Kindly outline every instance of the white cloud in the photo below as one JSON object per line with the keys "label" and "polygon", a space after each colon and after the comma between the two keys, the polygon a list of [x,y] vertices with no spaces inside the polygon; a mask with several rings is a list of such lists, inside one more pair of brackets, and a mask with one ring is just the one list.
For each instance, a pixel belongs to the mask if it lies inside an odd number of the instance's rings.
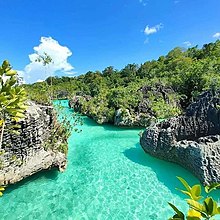
{"label": "white cloud", "polygon": [[147,4],[147,1],[149,0],[139,0],[140,3],[144,6],[148,5]]}
{"label": "white cloud", "polygon": [[39,79],[35,82],[43,82],[45,80]]}
{"label": "white cloud", "polygon": [[[58,41],[57,41],[50,37],[41,37],[39,45],[33,48],[34,49],[34,53],[29,55],[30,63],[25,67],[23,72],[24,78],[27,83],[32,83],[37,81],[43,79],[43,80],[52,75],[53,76],[56,72],[60,72],[66,74],[74,73],[72,72],[74,68],[67,60],[72,54],[72,52],[65,46],[61,46]],[[44,55],[44,53],[46,53],[52,58],[52,62],[44,67],[42,63],[36,61],[37,57],[40,55]]]}
{"label": "white cloud", "polygon": [[77,74],[77,72],[71,72],[73,71],[69,72],[65,72],[65,74],[70,75]]}
{"label": "white cloud", "polygon": [[149,25],[146,26],[144,30],[144,32],[147,36],[148,35],[156,33],[163,27],[161,23],[152,27],[149,27]]}
{"label": "white cloud", "polygon": [[188,47],[192,46],[192,43],[188,41],[186,41],[182,43],[184,44],[184,45]]}
{"label": "white cloud", "polygon": [[218,32],[214,34],[213,37],[216,38],[220,38],[220,32]]}

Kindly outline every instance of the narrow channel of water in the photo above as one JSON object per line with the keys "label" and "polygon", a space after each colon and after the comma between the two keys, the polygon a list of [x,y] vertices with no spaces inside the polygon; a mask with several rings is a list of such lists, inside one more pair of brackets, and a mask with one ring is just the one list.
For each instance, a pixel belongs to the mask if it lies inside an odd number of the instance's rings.
{"label": "narrow channel of water", "polygon": [[[59,173],[55,171],[42,172],[9,188],[0,200],[0,219],[6,220],[23,219],[46,220],[61,219],[76,220],[87,219],[91,220],[100,219],[100,220],[109,219],[121,220],[123,219],[164,220],[171,216],[173,212],[167,203],[168,201],[174,203],[182,210],[186,210],[187,206],[183,200],[184,196],[174,189],[181,186],[176,177],[177,175],[183,177],[192,184],[199,183],[197,179],[184,169],[177,165],[156,159],[144,153],[139,144],[139,129],[123,129],[108,125],[101,126],[84,116],[84,125],[80,127],[83,131],[80,133],[73,132],[69,140],[68,167],[64,173]],[[66,108],[66,114],[71,116],[72,110]],[[62,103],[66,106],[65,102]]]}

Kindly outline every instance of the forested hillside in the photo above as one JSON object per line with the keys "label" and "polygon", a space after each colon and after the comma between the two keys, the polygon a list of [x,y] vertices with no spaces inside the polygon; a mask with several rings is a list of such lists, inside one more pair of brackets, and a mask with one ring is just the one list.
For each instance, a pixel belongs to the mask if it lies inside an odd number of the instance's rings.
{"label": "forested hillside", "polygon": [[[136,118],[134,121],[138,118],[145,121],[144,123],[132,123],[138,126],[146,125],[151,123],[151,119],[157,120],[157,119],[170,117],[181,113],[200,92],[207,89],[214,89],[220,86],[220,40],[215,41],[217,42],[206,44],[200,49],[196,46],[188,49],[183,49],[178,47],[171,50],[166,56],[161,56],[156,60],[148,61],[141,65],[133,64],[129,64],[120,70],[116,70],[113,66],[106,67],[103,71],[87,72],[86,74],[75,77],[48,77],[46,81],[23,86],[28,90],[29,98],[41,103],[48,103],[48,92],[52,95],[53,99],[62,98],[67,98],[72,99],[77,96],[77,110],[93,118],[100,123],[108,122],[113,123],[117,114]],[[122,125],[119,120],[118,125]]]}

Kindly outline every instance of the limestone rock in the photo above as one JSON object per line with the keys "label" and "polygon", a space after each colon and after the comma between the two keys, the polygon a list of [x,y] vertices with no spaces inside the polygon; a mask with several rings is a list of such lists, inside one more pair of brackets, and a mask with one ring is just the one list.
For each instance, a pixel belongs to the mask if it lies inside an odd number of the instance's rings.
{"label": "limestone rock", "polygon": [[188,169],[205,185],[216,182],[220,182],[220,113],[219,109],[220,101],[220,91],[214,93],[211,91],[206,91],[199,96],[197,101],[191,104],[187,109],[185,115],[173,118],[157,124],[152,127],[147,128],[142,135],[140,139],[141,145],[146,152],[158,158],[177,163]]}
{"label": "limestone rock", "polygon": [[133,125],[134,121],[134,120],[131,115],[128,109],[122,110],[124,109],[118,109],[117,111],[116,109],[114,121],[114,125],[121,126],[129,126]]}
{"label": "limestone rock", "polygon": [[37,105],[32,102],[29,102],[29,106],[26,112],[26,118],[21,121],[20,124],[21,127],[18,129],[19,135],[7,132],[4,133],[2,150],[0,148],[0,185],[9,184],[17,182],[39,171],[48,169],[52,168],[56,168],[62,171],[64,170],[67,162],[66,156],[62,153],[50,150],[45,150],[45,144],[50,136],[56,120],[53,113],[53,108],[49,106],[43,106]]}
{"label": "limestone rock", "polygon": [[154,121],[156,121],[156,118],[147,114],[141,113],[138,114],[134,112],[129,111],[129,109],[118,109],[117,111],[116,109],[114,120],[114,125],[118,126],[129,127],[143,127],[147,125],[148,125]]}
{"label": "limestone rock", "polygon": [[77,112],[79,112],[86,115],[87,113],[88,112],[83,112],[82,107],[82,103],[84,102],[88,102],[91,98],[92,100],[92,97],[87,95],[77,95],[73,97],[69,102],[69,107],[74,109]]}

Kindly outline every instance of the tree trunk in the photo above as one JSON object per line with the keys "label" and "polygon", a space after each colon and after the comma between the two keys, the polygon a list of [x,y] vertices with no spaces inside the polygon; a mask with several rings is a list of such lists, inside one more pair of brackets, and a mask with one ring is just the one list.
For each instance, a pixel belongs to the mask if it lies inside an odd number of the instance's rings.
{"label": "tree trunk", "polygon": [[0,150],[2,148],[3,138],[5,126],[5,120],[3,120],[2,129],[1,128],[0,142]]}

